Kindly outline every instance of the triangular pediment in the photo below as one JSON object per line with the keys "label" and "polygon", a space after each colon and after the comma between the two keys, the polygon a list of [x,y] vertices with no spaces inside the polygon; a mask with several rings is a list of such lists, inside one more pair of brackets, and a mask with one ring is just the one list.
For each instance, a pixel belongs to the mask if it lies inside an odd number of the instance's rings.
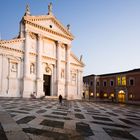
{"label": "triangular pediment", "polygon": [[53,31],[67,36],[71,38],[75,38],[74,37],[70,32],[71,31],[68,31],[66,27],[61,24],[59,20],[55,19],[57,18],[52,15],[44,15],[42,16],[25,16],[24,19],[40,26],[48,29]]}
{"label": "triangular pediment", "polygon": [[71,52],[71,55],[70,60],[71,64],[73,64],[79,66],[84,66],[84,63],[81,61]]}

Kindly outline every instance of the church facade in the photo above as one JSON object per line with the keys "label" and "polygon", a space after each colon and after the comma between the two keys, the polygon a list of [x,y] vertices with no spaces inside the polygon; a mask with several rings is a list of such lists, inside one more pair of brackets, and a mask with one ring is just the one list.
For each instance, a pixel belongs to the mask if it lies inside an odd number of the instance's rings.
{"label": "church facade", "polygon": [[67,27],[63,26],[53,14],[52,11],[52,3],[48,7],[48,14],[39,16],[34,16],[30,14],[30,10],[27,5],[25,14],[20,22],[20,29],[18,37],[10,40],[0,40],[0,97],[24,97],[29,98],[34,93],[38,98],[44,96],[59,96],[60,94],[64,97],[68,99],[81,99],[82,95],[82,90],[83,83],[82,76],[84,64],[81,60],[76,57],[71,50],[71,44],[74,37],[70,32],[69,25]]}

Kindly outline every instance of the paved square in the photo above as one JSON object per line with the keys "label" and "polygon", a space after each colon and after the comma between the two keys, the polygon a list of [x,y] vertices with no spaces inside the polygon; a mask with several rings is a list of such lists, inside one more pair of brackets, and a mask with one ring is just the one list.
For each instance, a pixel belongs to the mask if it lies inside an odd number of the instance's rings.
{"label": "paved square", "polygon": [[16,139],[25,140],[84,140],[140,140],[140,108],[139,106],[105,103],[98,103],[82,101],[68,101],[64,100],[62,105],[59,104],[58,100],[54,99],[44,99],[42,100],[38,99],[4,98],[0,98],[0,140],[18,140]]}

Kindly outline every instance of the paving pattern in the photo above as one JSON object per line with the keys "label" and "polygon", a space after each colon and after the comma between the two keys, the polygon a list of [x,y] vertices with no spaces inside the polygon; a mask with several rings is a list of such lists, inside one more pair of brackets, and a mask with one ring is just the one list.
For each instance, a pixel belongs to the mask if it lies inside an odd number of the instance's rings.
{"label": "paving pattern", "polygon": [[45,99],[41,100],[37,99],[27,99],[5,98],[0,98],[0,140],[13,140],[17,139],[24,140],[140,140],[140,106],[126,105],[106,103],[98,103],[82,101],[68,101],[64,100],[62,104],[63,105],[59,104],[58,100],[54,99]]}

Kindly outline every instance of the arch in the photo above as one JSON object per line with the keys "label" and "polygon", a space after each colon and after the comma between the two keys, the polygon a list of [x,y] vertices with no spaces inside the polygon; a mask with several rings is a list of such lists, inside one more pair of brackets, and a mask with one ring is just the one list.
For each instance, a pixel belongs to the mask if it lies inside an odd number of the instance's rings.
{"label": "arch", "polygon": [[123,103],[126,101],[126,93],[122,90],[121,89],[118,93],[118,102]]}

